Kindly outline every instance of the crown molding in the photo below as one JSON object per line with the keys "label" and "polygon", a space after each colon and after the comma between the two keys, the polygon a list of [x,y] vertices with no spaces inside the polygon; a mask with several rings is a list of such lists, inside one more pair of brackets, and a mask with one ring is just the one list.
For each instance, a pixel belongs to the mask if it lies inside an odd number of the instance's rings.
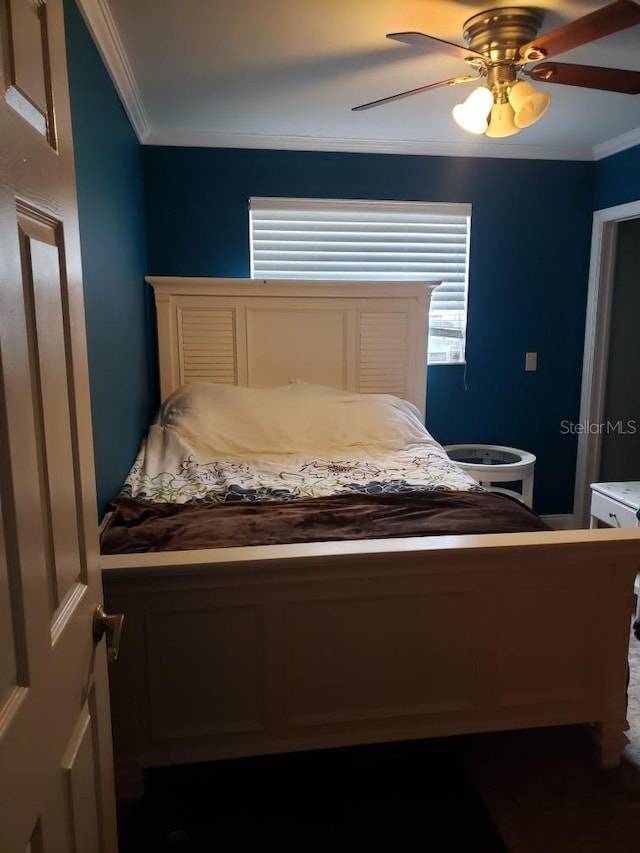
{"label": "crown molding", "polygon": [[593,151],[595,160],[599,160],[630,148],[640,144],[640,127],[636,129],[594,146]]}
{"label": "crown molding", "polygon": [[150,127],[138,88],[126,53],[106,0],[77,0],[78,6],[105,64],[135,132],[141,144],[145,141],[150,132]]}
{"label": "crown molding", "polygon": [[439,143],[411,140],[383,140],[335,138],[314,136],[215,133],[199,130],[178,130],[171,128],[152,128],[143,142],[147,145],[185,147],[204,147],[312,151],[365,153],[402,154],[429,156],[574,160],[593,160],[593,152],[589,146],[561,146],[557,147],[488,142],[483,140],[475,143]]}
{"label": "crown molding", "polygon": [[555,146],[531,145],[489,141],[484,138],[473,142],[428,142],[417,140],[389,140],[355,139],[293,135],[239,134],[151,127],[128,58],[106,0],[77,0],[78,6],[108,71],[139,141],[144,144],[163,146],[260,149],[393,154],[405,155],[521,159],[597,161],[640,144],[640,128],[593,146]]}

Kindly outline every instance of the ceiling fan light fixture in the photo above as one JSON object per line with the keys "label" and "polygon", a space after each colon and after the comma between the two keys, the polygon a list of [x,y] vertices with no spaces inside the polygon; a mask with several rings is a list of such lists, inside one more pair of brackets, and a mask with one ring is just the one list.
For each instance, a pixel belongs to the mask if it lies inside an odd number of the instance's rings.
{"label": "ceiling fan light fixture", "polygon": [[488,127],[486,131],[486,136],[496,138],[503,138],[508,137],[520,132],[521,128],[516,126],[514,120],[515,115],[513,107],[507,102],[502,103],[495,103],[491,110],[490,118]]}
{"label": "ceiling fan light fixture", "polygon": [[508,99],[515,112],[514,122],[517,127],[522,129],[530,126],[537,122],[545,113],[549,107],[551,98],[548,93],[537,90],[534,86],[525,81],[517,80],[510,88]]}
{"label": "ceiling fan light fixture", "polygon": [[488,125],[488,117],[493,105],[493,95],[487,87],[482,86],[472,92],[464,102],[453,107],[452,115],[457,124],[467,132],[479,135],[486,132]]}
{"label": "ceiling fan light fixture", "polygon": [[[364,110],[434,89],[484,79],[484,83],[463,102],[453,107],[453,117],[461,128],[473,134],[504,138],[534,124],[547,112],[551,98],[545,91],[537,91],[523,76],[543,84],[554,83],[631,95],[640,95],[640,72],[616,68],[553,62],[539,62],[605,37],[640,25],[640,0],[609,0],[608,4],[555,29],[539,34],[543,21],[543,12],[533,8],[502,6],[475,14],[465,22],[462,36],[468,47],[417,31],[390,33],[386,37],[415,48],[438,51],[466,62],[477,73],[442,80],[353,107],[354,111]],[[536,63],[530,70],[521,67],[530,63]]]}

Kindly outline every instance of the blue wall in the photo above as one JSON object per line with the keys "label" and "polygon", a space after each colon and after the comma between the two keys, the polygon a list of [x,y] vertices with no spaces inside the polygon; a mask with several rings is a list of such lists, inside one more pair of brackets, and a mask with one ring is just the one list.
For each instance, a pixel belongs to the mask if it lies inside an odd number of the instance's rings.
{"label": "blue wall", "polygon": [[74,0],[64,0],[65,23],[80,225],[95,456],[99,515],[103,513],[107,502],[119,489],[130,467],[155,406],[157,396],[150,359],[148,289],[143,279],[146,269],[143,192],[141,170],[141,148]]}
{"label": "blue wall", "polygon": [[[467,366],[432,366],[428,371],[428,428],[441,443],[486,442],[527,448],[537,455],[535,508],[546,514],[572,511],[575,465],[576,437],[561,432],[561,421],[578,419],[595,164],[583,162],[534,161],[305,152],[146,147],[143,152],[149,273],[159,275],[200,275],[242,277],[249,275],[248,200],[251,195],[309,197],[367,198],[465,202],[473,203],[470,270]],[[524,372],[525,351],[538,351],[538,372]]]}
{"label": "blue wall", "polygon": [[640,145],[610,156],[597,163],[594,191],[594,210],[604,209],[640,199]]}

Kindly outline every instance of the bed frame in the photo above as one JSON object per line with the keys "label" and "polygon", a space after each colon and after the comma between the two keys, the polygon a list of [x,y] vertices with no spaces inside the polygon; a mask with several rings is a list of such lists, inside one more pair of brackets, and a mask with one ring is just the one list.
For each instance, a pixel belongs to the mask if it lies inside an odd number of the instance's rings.
{"label": "bed frame", "polygon": [[[283,545],[101,557],[107,609],[126,614],[119,659],[110,669],[116,780],[120,799],[141,794],[145,767],[315,748],[563,724],[592,723],[603,765],[615,766],[625,745],[625,681],[634,574],[640,569],[639,534],[633,530],[604,529]],[[431,284],[268,282],[234,280],[149,278],[156,296],[162,396],[188,381],[218,381],[267,387],[298,379],[360,391],[395,393],[425,409],[427,318]]]}

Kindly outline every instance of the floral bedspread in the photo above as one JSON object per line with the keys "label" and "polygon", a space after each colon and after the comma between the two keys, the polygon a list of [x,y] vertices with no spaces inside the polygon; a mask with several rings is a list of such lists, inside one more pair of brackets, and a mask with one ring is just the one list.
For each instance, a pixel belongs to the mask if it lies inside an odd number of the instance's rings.
{"label": "floral bedspread", "polygon": [[344,454],[344,458],[305,458],[280,456],[276,459],[200,459],[187,448],[177,453],[175,447],[168,452],[159,454],[151,452],[145,441],[125,483],[121,495],[149,501],[171,503],[294,500],[352,493],[370,494],[422,490],[484,491],[470,476],[449,459],[442,447],[435,442],[426,442],[380,456],[361,457]]}

